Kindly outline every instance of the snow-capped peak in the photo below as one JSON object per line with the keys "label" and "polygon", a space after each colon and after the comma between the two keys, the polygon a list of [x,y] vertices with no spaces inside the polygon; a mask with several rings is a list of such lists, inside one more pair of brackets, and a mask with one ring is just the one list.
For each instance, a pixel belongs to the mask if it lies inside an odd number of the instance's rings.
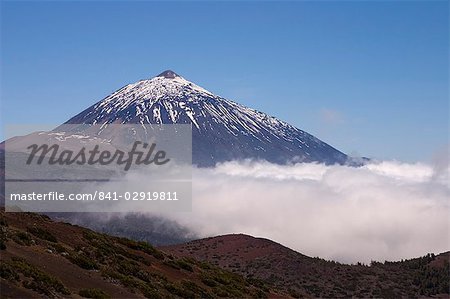
{"label": "snow-capped peak", "polygon": [[167,70],[155,77],[127,85],[92,106],[68,121],[68,123],[85,124],[135,123],[148,124],[192,124],[193,132],[194,162],[205,165],[212,165],[216,162],[224,161],[236,158],[261,158],[269,161],[280,162],[299,157],[303,161],[316,161],[330,163],[345,163],[347,156],[322,142],[313,136],[274,117],[220,97],[185,79],[171,70]]}
{"label": "snow-capped peak", "polygon": [[181,98],[193,101],[200,100],[206,97],[207,98],[215,96],[211,92],[187,80],[170,70],[168,70],[155,77],[139,81],[135,83],[129,84],[118,90],[95,105],[96,110],[100,109],[107,113],[115,112],[121,111],[135,105],[150,107],[162,99],[176,101]]}

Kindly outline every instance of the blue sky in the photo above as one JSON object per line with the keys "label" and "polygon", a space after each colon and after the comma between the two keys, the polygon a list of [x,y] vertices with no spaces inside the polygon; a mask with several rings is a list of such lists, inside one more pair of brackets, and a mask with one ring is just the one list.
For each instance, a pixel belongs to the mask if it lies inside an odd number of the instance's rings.
{"label": "blue sky", "polygon": [[406,161],[427,161],[449,142],[449,1],[395,1],[241,2],[237,1],[215,2],[122,2],[114,1],[34,2],[2,1],[1,6],[1,114],[2,124],[62,123],[125,84],[156,75],[166,69],[171,69],[188,79],[219,95],[278,117],[314,135],[346,153]]}

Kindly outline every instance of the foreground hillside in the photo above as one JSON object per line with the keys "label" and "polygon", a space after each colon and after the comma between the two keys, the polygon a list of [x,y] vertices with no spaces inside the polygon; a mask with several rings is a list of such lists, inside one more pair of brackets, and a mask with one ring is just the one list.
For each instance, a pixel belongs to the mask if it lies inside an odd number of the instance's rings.
{"label": "foreground hillside", "polygon": [[289,293],[294,297],[308,297],[345,298],[354,297],[367,298],[371,297],[380,298],[401,298],[436,297],[449,298],[449,265],[450,251],[436,256],[432,254],[419,258],[397,262],[373,263],[369,265],[346,265],[317,258],[308,257],[267,239],[256,238],[241,234],[239,235],[228,235],[193,241],[185,244],[162,247],[164,251],[169,252],[179,257],[187,257],[209,262],[223,268],[243,275],[248,278],[256,278],[283,290]]}
{"label": "foreground hillside", "polygon": [[46,216],[30,213],[7,213],[0,211],[1,238],[0,298],[204,298],[311,298],[315,297],[334,298],[356,297],[361,298],[449,298],[449,252],[436,256],[432,254],[419,258],[398,262],[373,263],[369,266],[363,265],[345,265],[303,255],[272,241],[243,235],[230,235],[198,240],[179,245],[168,246],[157,249],[147,243],[97,233],[85,228],[51,220]]}
{"label": "foreground hillside", "polygon": [[248,279],[204,262],[199,262],[190,258],[178,258],[158,250],[146,243],[100,234],[87,229],[60,222],[54,222],[46,216],[30,213],[7,213],[0,211],[1,235],[1,253],[0,276],[1,298],[167,298],[282,298],[287,295],[279,295],[257,279]]}

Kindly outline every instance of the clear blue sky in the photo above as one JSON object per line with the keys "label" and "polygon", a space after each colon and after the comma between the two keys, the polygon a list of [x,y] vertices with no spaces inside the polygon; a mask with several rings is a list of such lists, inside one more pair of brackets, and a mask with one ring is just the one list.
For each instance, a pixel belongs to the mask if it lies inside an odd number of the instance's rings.
{"label": "clear blue sky", "polygon": [[219,95],[278,117],[314,135],[344,152],[405,161],[426,161],[449,141],[449,1],[389,1],[249,2],[165,2],[89,2],[85,1],[63,2],[10,2],[1,2],[1,116],[3,124],[61,123],[122,86],[140,79],[152,77],[166,69],[171,69],[188,79]]}

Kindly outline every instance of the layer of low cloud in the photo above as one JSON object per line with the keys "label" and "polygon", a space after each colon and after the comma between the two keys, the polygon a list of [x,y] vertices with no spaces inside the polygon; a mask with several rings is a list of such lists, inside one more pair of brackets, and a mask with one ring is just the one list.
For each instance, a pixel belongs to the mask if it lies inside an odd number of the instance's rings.
{"label": "layer of low cloud", "polygon": [[222,164],[212,169],[193,169],[193,204],[191,213],[164,213],[163,216],[174,220],[203,237],[232,233],[243,233],[274,240],[304,254],[351,263],[402,259],[421,256],[429,252],[439,253],[449,250],[450,189],[448,184],[449,164],[439,164],[438,168],[423,164],[408,164],[396,162],[384,162],[357,168],[341,166],[329,166],[318,164],[300,164],[283,166],[262,162],[243,161]]}

